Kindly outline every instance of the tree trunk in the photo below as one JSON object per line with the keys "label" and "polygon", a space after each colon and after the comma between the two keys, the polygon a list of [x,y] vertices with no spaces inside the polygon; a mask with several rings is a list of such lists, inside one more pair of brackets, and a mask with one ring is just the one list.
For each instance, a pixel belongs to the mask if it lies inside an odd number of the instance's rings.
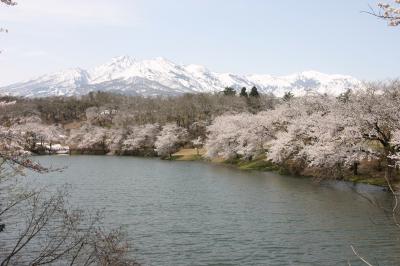
{"label": "tree trunk", "polygon": [[386,163],[385,178],[386,176],[387,180],[392,181],[393,179],[393,165],[394,163],[392,159],[388,158],[386,159]]}
{"label": "tree trunk", "polygon": [[353,162],[353,175],[356,175],[354,176],[358,175],[358,164],[360,163],[356,162]]}
{"label": "tree trunk", "polygon": [[342,164],[341,163],[337,163],[336,165],[338,176],[337,176],[339,179],[340,180],[344,179],[343,178]]}
{"label": "tree trunk", "polygon": [[379,158],[377,165],[377,169],[380,173],[383,169],[382,164],[382,160],[380,159]]}

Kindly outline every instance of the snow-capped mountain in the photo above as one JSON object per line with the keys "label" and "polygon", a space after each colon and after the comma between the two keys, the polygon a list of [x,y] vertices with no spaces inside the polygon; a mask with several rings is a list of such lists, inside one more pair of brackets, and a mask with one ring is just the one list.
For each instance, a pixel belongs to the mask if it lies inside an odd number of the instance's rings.
{"label": "snow-capped mountain", "polygon": [[83,95],[91,91],[107,91],[135,95],[151,96],[162,95],[178,95],[184,93],[215,92],[221,91],[228,86],[234,87],[238,90],[243,87],[250,88],[255,85],[261,93],[271,93],[281,97],[285,92],[290,91],[296,95],[303,95],[309,92],[316,92],[337,95],[348,89],[354,89],[360,85],[360,81],[350,76],[325,74],[314,71],[308,71],[286,76],[256,75],[239,75],[227,73],[219,73],[213,72],[201,65],[182,65],[176,64],[163,58],[148,60],[137,61],[127,56],[113,58],[109,63],[101,65],[90,70],[85,70],[78,68],[58,72],[0,88],[0,94],[7,95],[34,97]]}

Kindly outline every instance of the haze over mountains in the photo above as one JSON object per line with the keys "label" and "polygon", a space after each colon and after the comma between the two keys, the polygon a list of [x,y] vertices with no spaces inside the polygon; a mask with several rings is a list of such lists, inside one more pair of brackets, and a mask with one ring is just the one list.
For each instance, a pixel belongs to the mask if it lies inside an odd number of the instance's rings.
{"label": "haze over mountains", "polygon": [[261,93],[272,93],[277,96],[282,96],[285,92],[290,91],[296,95],[303,95],[309,92],[325,93],[337,95],[349,89],[354,89],[360,85],[360,81],[350,76],[325,74],[315,71],[307,71],[285,76],[273,76],[264,74],[242,75],[212,72],[202,65],[179,65],[163,58],[148,60],[137,61],[128,56],[115,57],[108,63],[101,65],[90,70],[76,68],[45,75],[26,81],[13,84],[0,88],[0,95],[7,95],[33,97],[62,96],[82,95],[94,91],[104,91],[121,93],[131,95],[154,96],[161,96],[178,95],[184,93],[218,92],[229,86],[233,87],[238,90],[243,87],[250,88],[255,85]]}

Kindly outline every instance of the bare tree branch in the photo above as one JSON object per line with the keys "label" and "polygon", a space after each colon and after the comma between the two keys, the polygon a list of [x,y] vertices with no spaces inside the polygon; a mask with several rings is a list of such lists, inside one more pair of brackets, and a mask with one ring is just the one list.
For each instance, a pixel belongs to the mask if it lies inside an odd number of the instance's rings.
{"label": "bare tree branch", "polygon": [[373,266],[372,264],[367,261],[367,260],[360,256],[353,246],[351,244],[350,246],[354,254],[362,261],[367,265],[369,266]]}
{"label": "bare tree branch", "polygon": [[18,4],[14,1],[10,0],[0,0],[0,4],[1,3],[5,4],[11,6]]}
{"label": "bare tree branch", "polygon": [[396,26],[400,25],[400,6],[396,7],[393,6],[397,4],[400,4],[400,0],[394,0],[394,4],[380,3],[378,3],[378,10],[376,10],[370,6],[369,5],[370,11],[362,11],[362,13],[364,13],[377,17],[386,21],[387,21],[389,26]]}

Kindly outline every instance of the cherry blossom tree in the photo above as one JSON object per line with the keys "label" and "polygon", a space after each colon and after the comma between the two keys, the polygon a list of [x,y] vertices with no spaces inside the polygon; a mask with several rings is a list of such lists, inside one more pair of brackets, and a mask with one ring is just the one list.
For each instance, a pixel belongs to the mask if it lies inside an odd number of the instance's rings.
{"label": "cherry blossom tree", "polygon": [[303,98],[301,99],[294,99],[289,102],[286,102],[278,108],[280,116],[278,119],[280,125],[275,135],[267,144],[267,158],[273,162],[279,164],[286,164],[289,162],[295,162],[303,168],[307,162],[307,157],[303,150],[315,140],[315,130],[319,123],[317,114],[322,114],[326,112],[327,108],[326,104],[321,104],[321,99],[317,98],[309,99]]}
{"label": "cherry blossom tree", "polygon": [[93,125],[99,126],[103,126],[102,127],[111,125],[113,122],[113,120],[117,113],[117,110],[113,109],[112,107],[104,106],[102,107],[91,107],[87,109],[86,110],[86,114],[87,122]]}
{"label": "cherry blossom tree", "polygon": [[[354,111],[354,102],[344,101],[332,97],[320,96],[316,97],[308,97],[291,101],[290,105],[286,105],[286,108],[295,110],[295,115],[290,116],[285,124],[287,125],[282,127],[279,133],[275,134],[276,138],[271,140],[268,144],[268,150],[267,157],[272,161],[279,164],[294,163],[298,165],[300,169],[311,168],[321,171],[321,176],[342,177],[342,171],[343,167],[352,167],[356,175],[359,161],[366,159],[379,158],[379,152],[374,150],[363,132],[361,124],[361,120]],[[369,113],[363,110],[362,114]]]}
{"label": "cherry blossom tree", "polygon": [[157,135],[159,134],[160,130],[160,126],[157,124],[147,124],[142,126],[134,126],[128,127],[128,132],[122,144],[121,150],[122,154],[139,155],[152,155],[155,148],[155,143],[157,139]]}
{"label": "cherry blossom tree", "polygon": [[386,3],[378,3],[378,10],[374,10],[372,8],[370,12],[365,12],[375,16],[387,21],[389,26],[399,26],[400,24],[400,0],[394,0],[392,4]]}
{"label": "cherry blossom tree", "polygon": [[265,143],[274,137],[274,132],[285,126],[290,115],[285,116],[283,113],[292,111],[290,109],[280,108],[266,112],[261,112],[257,114],[242,113],[238,114],[226,114],[215,118],[213,122],[207,129],[208,134],[205,146],[206,150],[206,157],[211,158],[215,158],[219,157],[225,159],[231,159],[241,157],[246,159],[250,159],[264,152],[264,147]]}
{"label": "cherry blossom tree", "polygon": [[241,118],[247,115],[244,114],[240,115],[223,115],[218,117],[214,119],[213,123],[207,128],[208,135],[207,136],[207,141],[205,146],[206,150],[206,157],[210,158],[214,158],[221,157],[225,159],[229,159],[233,158],[237,156],[238,139],[239,135],[239,129],[247,125],[247,121]]}
{"label": "cherry blossom tree", "polygon": [[63,129],[55,125],[46,125],[42,123],[39,118],[39,121],[28,121],[24,123],[20,123],[12,125],[10,129],[14,134],[18,134],[25,139],[25,146],[27,150],[34,152],[51,152],[53,143],[63,143],[66,137]]}
{"label": "cherry blossom tree", "polygon": [[72,129],[69,136],[68,143],[73,150],[77,150],[84,153],[88,152],[93,153],[100,152],[104,153],[107,149],[106,142],[106,129],[101,127],[93,126],[86,124],[76,129]]}
{"label": "cherry blossom tree", "polygon": [[332,110],[305,115],[299,117],[290,124],[285,132],[276,135],[277,137],[269,143],[268,157],[274,162],[280,164],[285,163],[288,161],[295,162],[302,169],[307,168],[313,168],[320,171],[320,175],[327,177],[331,177],[342,178],[342,168],[353,166],[363,159],[368,157],[373,153],[368,153],[360,133],[356,127],[352,126],[350,121],[336,112],[334,108]]}
{"label": "cherry blossom tree", "polygon": [[261,122],[260,116],[252,115],[254,114],[242,113],[244,114],[230,115],[224,115],[217,117],[207,129],[208,135],[207,141],[205,146],[207,151],[206,157],[213,158],[220,157],[226,159],[232,159],[241,156],[246,158],[250,158],[263,151],[263,144],[265,141],[265,133],[269,131]]}
{"label": "cherry blossom tree", "polygon": [[15,118],[11,120],[12,125],[8,127],[3,129],[14,135],[19,137],[24,140],[23,144],[26,151],[37,153],[47,153],[52,151],[52,145],[56,143],[60,144],[64,142],[66,138],[64,130],[60,126],[56,125],[51,125],[43,124],[39,116],[29,116],[16,119]]}
{"label": "cherry blossom tree", "polygon": [[396,130],[393,134],[391,142],[391,144],[393,147],[394,152],[391,156],[390,154],[390,159],[394,161],[396,166],[400,166],[400,130]]}
{"label": "cherry blossom tree", "polygon": [[[266,145],[271,141],[269,149],[275,149],[271,143],[278,145],[279,139],[288,132],[288,126],[299,117],[320,110],[324,110],[327,101],[321,96],[316,97],[309,97],[298,99],[294,99],[289,103],[284,103],[272,110],[261,112],[257,114],[252,114],[244,113],[233,115],[224,115],[216,118],[212,124],[208,128],[208,136],[206,144],[207,151],[206,156],[210,158],[219,157],[226,159],[231,159],[237,157],[247,159],[251,159],[255,156],[262,154],[266,151]],[[273,154],[278,155],[275,151]]]}
{"label": "cherry blossom tree", "polygon": [[350,118],[360,133],[363,139],[371,148],[375,146],[373,150],[378,158],[384,161],[386,165],[386,177],[391,180],[395,162],[392,158],[397,152],[398,147],[394,138],[400,128],[400,86],[399,82],[393,82],[388,84],[370,84],[368,89],[357,94],[350,102],[347,107],[342,109],[343,114]]}
{"label": "cherry blossom tree", "polygon": [[113,155],[118,154],[120,153],[122,144],[125,138],[125,130],[120,128],[112,128],[106,131],[105,142],[105,146],[107,151],[109,155]]}
{"label": "cherry blossom tree", "polygon": [[175,152],[183,145],[188,141],[188,133],[186,129],[178,126],[173,123],[164,125],[155,143],[155,150],[159,156],[164,157],[171,157],[174,152]]}

